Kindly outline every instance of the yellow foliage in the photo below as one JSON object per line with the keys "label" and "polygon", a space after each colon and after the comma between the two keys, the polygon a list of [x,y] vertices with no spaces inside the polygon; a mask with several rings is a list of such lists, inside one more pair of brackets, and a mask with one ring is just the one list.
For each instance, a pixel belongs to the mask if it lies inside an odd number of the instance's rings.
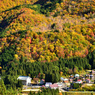
{"label": "yellow foliage", "polygon": [[17,60],[18,56],[16,53],[14,56]]}

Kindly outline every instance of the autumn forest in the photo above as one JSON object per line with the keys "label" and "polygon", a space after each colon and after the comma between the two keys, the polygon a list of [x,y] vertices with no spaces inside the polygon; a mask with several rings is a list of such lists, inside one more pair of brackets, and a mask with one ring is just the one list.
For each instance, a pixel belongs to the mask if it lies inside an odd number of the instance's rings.
{"label": "autumn forest", "polygon": [[[95,69],[95,0],[0,0],[0,75],[3,78],[6,89],[11,89],[11,87],[15,89],[17,88],[17,76],[20,75],[35,77],[40,73],[43,77],[43,75],[48,75],[53,76],[57,79],[56,80],[52,80],[52,82],[56,82],[60,80],[59,77],[62,74],[66,75],[69,74],[76,73],[83,70],[90,69]],[[6,93],[10,93],[12,92],[8,92]],[[1,94],[4,95],[6,94]]]}

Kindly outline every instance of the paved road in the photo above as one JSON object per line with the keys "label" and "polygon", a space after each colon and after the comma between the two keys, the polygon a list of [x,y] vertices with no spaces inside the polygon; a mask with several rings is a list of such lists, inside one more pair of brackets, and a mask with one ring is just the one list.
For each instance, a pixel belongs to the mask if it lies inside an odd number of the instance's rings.
{"label": "paved road", "polygon": [[59,88],[59,92],[68,92],[63,89],[64,88]]}

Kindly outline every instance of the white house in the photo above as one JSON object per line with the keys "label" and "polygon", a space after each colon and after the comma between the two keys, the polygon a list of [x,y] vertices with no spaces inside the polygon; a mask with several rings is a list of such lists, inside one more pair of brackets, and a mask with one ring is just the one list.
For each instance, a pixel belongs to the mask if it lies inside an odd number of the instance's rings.
{"label": "white house", "polygon": [[66,83],[68,83],[68,79],[66,78],[64,78],[63,82]]}
{"label": "white house", "polygon": [[47,88],[51,85],[53,84],[50,82],[46,82],[45,87]]}
{"label": "white house", "polygon": [[17,79],[22,81],[22,84],[25,85],[30,85],[31,83],[31,79],[33,79],[28,76],[19,76]]}
{"label": "white house", "polygon": [[65,82],[63,83],[68,83],[68,79],[66,78],[61,77],[61,81]]}
{"label": "white house", "polygon": [[75,76],[75,78],[79,78],[79,74],[75,74],[74,78]]}

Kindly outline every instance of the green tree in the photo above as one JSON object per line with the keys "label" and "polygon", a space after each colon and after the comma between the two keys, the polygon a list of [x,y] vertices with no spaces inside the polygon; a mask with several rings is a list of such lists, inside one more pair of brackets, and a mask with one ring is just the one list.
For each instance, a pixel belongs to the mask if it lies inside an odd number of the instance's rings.
{"label": "green tree", "polygon": [[1,78],[0,83],[0,95],[6,95],[6,88],[3,80]]}
{"label": "green tree", "polygon": [[92,56],[93,62],[93,69],[95,69],[95,49],[93,52],[93,58]]}
{"label": "green tree", "polygon": [[22,89],[23,85],[21,80],[18,80],[17,85],[16,86]]}

